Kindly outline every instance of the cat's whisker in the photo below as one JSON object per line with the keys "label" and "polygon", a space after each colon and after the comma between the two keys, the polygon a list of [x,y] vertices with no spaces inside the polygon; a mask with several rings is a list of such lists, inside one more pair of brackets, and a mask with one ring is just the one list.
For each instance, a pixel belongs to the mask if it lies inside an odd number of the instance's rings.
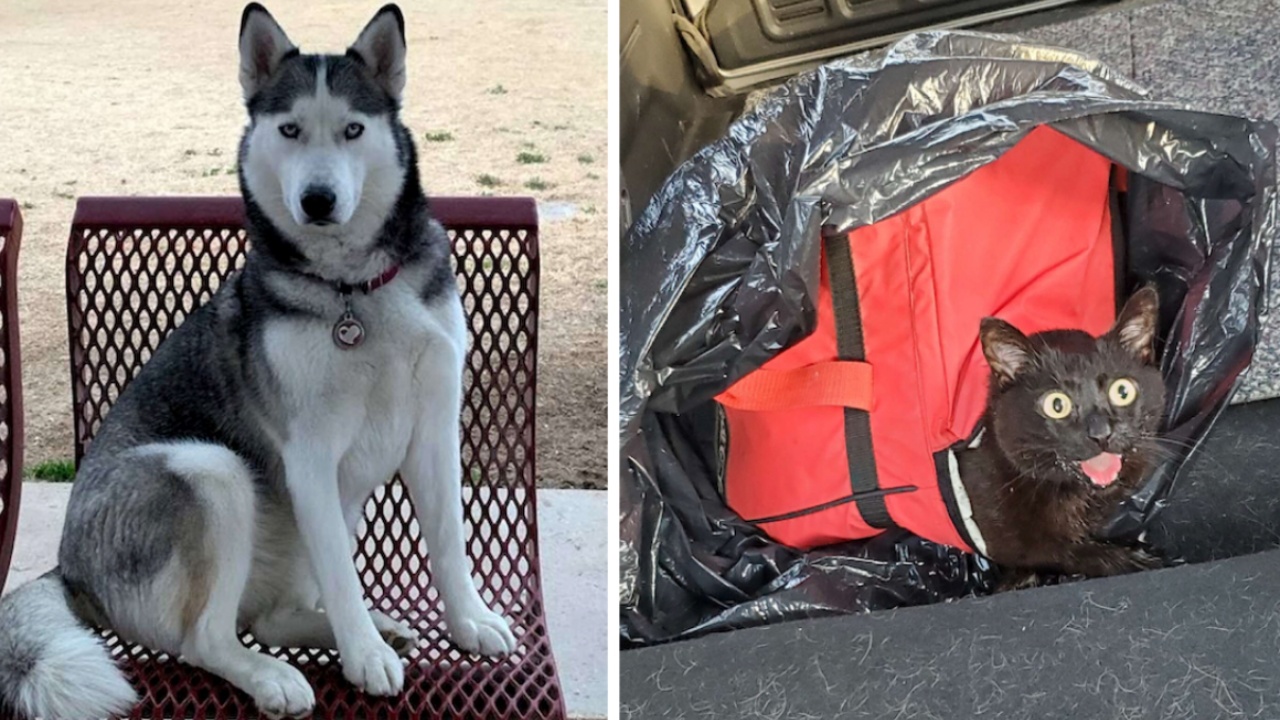
{"label": "cat's whisker", "polygon": [[1190,449],[1194,447],[1195,443],[1177,438],[1157,435],[1141,435],[1140,439],[1152,440],[1164,444],[1171,444],[1181,446]]}
{"label": "cat's whisker", "polygon": [[1184,448],[1188,451],[1194,451],[1197,457],[1204,457],[1220,470],[1230,472],[1229,468],[1218,459],[1202,445],[1198,449],[1194,443],[1156,436],[1145,436],[1138,439],[1144,448],[1169,460],[1181,460],[1186,455],[1175,453],[1166,446],[1173,445]]}
{"label": "cat's whisker", "polygon": [[1178,457],[1170,448],[1170,446],[1182,449],[1189,452],[1196,449],[1195,443],[1169,438],[1164,438],[1157,436],[1140,436],[1137,441],[1142,447],[1161,452],[1173,457]]}

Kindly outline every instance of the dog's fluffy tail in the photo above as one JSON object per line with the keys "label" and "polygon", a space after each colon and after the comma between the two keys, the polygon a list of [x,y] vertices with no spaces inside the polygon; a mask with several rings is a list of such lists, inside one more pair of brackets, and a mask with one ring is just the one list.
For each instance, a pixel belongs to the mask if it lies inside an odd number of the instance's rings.
{"label": "dog's fluffy tail", "polygon": [[137,701],[137,695],[113,660],[102,641],[71,611],[62,577],[55,570],[7,595],[0,603],[0,700],[21,717],[54,720],[80,720],[127,714]]}

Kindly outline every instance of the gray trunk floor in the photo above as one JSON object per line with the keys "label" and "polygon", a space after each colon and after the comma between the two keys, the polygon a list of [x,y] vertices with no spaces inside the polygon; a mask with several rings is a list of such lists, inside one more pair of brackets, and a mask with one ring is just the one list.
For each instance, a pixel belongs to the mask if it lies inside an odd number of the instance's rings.
{"label": "gray trunk floor", "polygon": [[950,604],[788,623],[622,653],[620,680],[621,717],[702,720],[712,718],[958,720],[969,718],[1043,720],[1280,718],[1280,679],[1275,670],[1280,648],[1280,577],[1276,571],[1280,550],[1223,561],[965,600]]}
{"label": "gray trunk floor", "polygon": [[[1070,9],[985,26],[982,30],[1013,33],[1093,55],[1136,80],[1159,98],[1181,101],[1197,109],[1265,119],[1280,124],[1280,0],[1169,0],[1160,2],[1123,3],[1074,18]],[[1280,396],[1280,290],[1273,281],[1268,290],[1268,307],[1278,309],[1264,320],[1260,348],[1234,399],[1235,403]],[[1278,250],[1273,248],[1273,268]]]}

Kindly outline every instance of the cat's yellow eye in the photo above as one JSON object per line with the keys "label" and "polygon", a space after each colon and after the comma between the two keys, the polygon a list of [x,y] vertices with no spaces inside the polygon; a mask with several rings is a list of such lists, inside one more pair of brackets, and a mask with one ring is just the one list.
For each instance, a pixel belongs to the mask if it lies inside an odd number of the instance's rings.
{"label": "cat's yellow eye", "polygon": [[1111,404],[1117,407],[1124,407],[1130,405],[1136,400],[1138,392],[1135,384],[1132,380],[1125,378],[1114,380],[1108,391],[1108,396]]}
{"label": "cat's yellow eye", "polygon": [[1044,414],[1051,419],[1059,420],[1067,417],[1072,411],[1073,405],[1069,396],[1060,391],[1054,391],[1046,394],[1042,399],[1041,407]]}

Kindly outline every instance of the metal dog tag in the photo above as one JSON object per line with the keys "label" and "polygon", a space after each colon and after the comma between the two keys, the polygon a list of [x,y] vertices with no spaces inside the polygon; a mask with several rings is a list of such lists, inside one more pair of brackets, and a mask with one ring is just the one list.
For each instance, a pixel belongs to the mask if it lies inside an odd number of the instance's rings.
{"label": "metal dog tag", "polygon": [[364,341],[365,329],[361,323],[352,312],[348,309],[333,326],[332,335],[334,343],[341,349],[352,349],[357,347]]}

